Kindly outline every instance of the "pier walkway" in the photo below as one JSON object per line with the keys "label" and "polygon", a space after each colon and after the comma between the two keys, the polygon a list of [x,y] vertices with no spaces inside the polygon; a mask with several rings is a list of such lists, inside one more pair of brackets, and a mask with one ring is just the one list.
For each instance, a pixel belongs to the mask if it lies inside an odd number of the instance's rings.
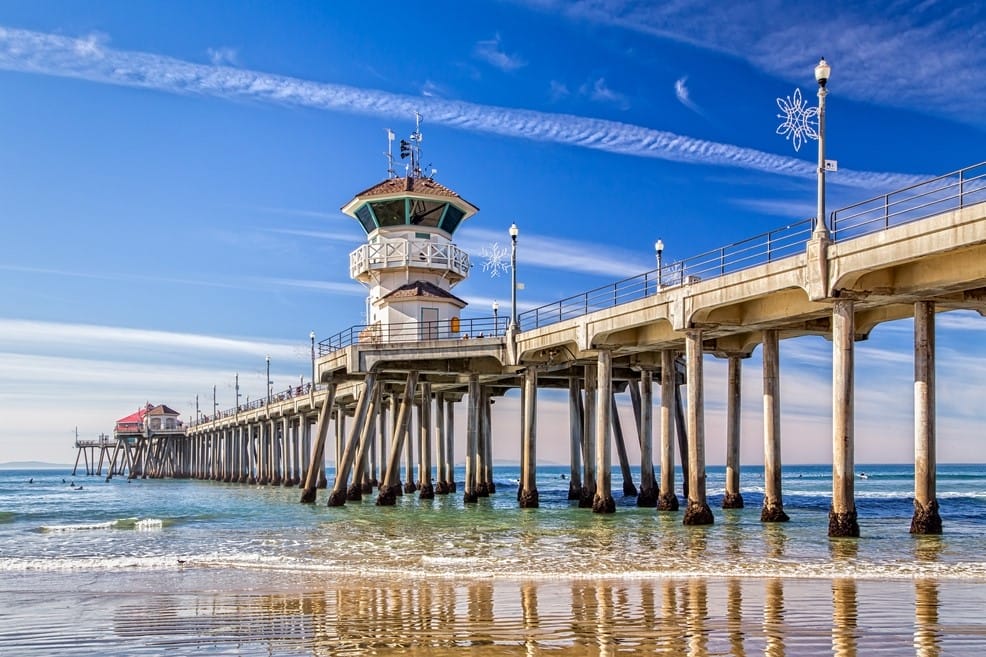
{"label": "pier walkway", "polygon": [[[335,427],[337,468],[328,503],[337,506],[379,487],[377,504],[392,504],[397,493],[419,490],[422,497],[454,491],[453,414],[456,402],[468,399],[464,494],[467,503],[493,491],[489,401],[510,388],[520,388],[523,435],[520,505],[537,507],[536,470],[537,390],[550,386],[569,392],[572,471],[570,497],[600,513],[615,510],[610,481],[613,446],[625,472],[629,472],[614,394],[629,391],[642,458],[638,503],[673,511],[678,505],[673,476],[676,438],[684,476],[685,524],[707,524],[715,520],[706,500],[703,354],[728,359],[727,489],[723,506],[743,506],[739,488],[739,422],[741,361],[763,345],[765,487],[762,520],[784,521],[780,458],[779,349],[783,339],[816,334],[832,341],[833,493],[829,529],[831,536],[858,536],[854,491],[854,345],[882,322],[915,317],[915,509],[911,532],[941,532],[935,488],[934,332],[935,313],[964,308],[986,313],[986,162],[830,213],[827,225],[808,219],[520,314],[517,327],[499,318],[355,326],[320,342],[315,366],[316,389],[251,409],[229,411],[188,429],[177,473],[234,481],[301,485],[304,501],[314,501],[316,486],[324,484],[323,452],[330,423]],[[410,439],[411,409],[418,409],[414,440]],[[406,472],[401,485],[402,451]],[[654,455],[653,434],[660,440]]]}

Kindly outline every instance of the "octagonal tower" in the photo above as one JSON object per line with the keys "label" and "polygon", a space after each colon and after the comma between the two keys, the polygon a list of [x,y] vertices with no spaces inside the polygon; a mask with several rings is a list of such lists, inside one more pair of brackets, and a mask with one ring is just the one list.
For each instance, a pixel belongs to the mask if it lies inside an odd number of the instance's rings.
{"label": "octagonal tower", "polygon": [[[461,223],[477,212],[478,208],[430,177],[423,176],[420,167],[421,131],[417,128],[408,141],[401,140],[401,156],[411,158],[405,177],[394,175],[392,155],[387,154],[391,165],[387,179],[357,194],[340,210],[358,221],[367,234],[367,243],[350,253],[350,276],[368,287],[367,322],[370,326],[360,338],[391,342],[457,337],[460,312],[467,304],[449,291],[468,276],[470,266],[468,254],[452,243],[452,236]],[[388,131],[389,140],[393,142],[393,133]]]}

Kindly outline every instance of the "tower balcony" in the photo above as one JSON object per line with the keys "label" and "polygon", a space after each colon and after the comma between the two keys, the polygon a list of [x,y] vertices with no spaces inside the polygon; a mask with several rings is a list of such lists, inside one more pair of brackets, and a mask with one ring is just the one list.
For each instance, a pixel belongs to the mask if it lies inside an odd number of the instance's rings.
{"label": "tower balcony", "polygon": [[382,239],[377,242],[362,245],[350,254],[350,277],[365,283],[371,281],[375,272],[395,271],[405,269],[414,269],[443,274],[454,285],[468,276],[470,266],[468,253],[450,242],[439,243],[425,239],[400,239],[390,240]]}

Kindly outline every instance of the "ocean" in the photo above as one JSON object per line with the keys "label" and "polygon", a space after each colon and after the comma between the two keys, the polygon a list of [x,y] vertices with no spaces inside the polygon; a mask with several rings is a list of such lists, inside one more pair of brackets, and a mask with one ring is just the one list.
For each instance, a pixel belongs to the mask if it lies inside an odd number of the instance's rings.
{"label": "ocean", "polygon": [[682,514],[636,508],[633,498],[623,498],[619,469],[613,476],[617,513],[600,516],[567,500],[567,466],[538,467],[539,509],[517,509],[517,467],[495,467],[496,494],[464,507],[461,492],[426,502],[405,494],[394,507],[375,507],[375,494],[341,508],[327,508],[324,490],[315,505],[300,505],[298,488],[248,486],[202,481],[85,477],[57,470],[0,470],[0,655],[540,655],[986,655],[986,465],[939,465],[938,494],[945,533],[941,536],[911,536],[913,473],[908,465],[859,465],[868,477],[855,480],[861,538],[831,540],[826,535],[832,472],[829,466],[785,466],[783,484],[788,524],[761,524],[762,468],[742,468],[744,510],[720,510],[725,470],[708,468],[708,492],[716,523],[705,527],[682,527]]}

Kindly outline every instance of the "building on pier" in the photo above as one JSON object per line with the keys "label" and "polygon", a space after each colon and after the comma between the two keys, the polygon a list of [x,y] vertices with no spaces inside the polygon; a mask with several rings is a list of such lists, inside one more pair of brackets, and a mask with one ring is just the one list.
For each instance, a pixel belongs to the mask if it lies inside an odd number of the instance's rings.
{"label": "building on pier", "polygon": [[460,312],[467,304],[449,291],[468,277],[470,265],[468,254],[453,243],[452,237],[459,226],[479,210],[455,192],[422,173],[420,166],[421,132],[417,127],[409,142],[402,140],[402,151],[410,160],[406,177],[395,176],[391,165],[389,178],[357,194],[341,209],[343,213],[357,220],[367,234],[367,243],[354,250],[349,257],[350,277],[368,287],[366,325],[359,338],[379,342],[401,342],[457,336],[461,329]]}

